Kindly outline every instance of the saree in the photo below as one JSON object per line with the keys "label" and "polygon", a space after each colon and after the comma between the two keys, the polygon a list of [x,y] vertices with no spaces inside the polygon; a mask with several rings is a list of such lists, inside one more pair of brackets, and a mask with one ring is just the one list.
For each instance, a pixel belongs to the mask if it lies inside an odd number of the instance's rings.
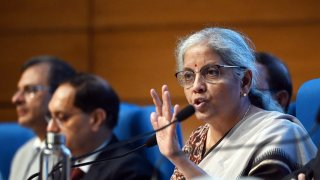
{"label": "saree", "polygon": [[[201,126],[193,132],[183,148],[183,152],[190,157],[188,158],[204,170],[209,176],[216,177],[220,179],[237,179],[246,176],[253,176],[260,177],[265,179],[270,178],[280,178],[292,172],[301,167],[316,155],[317,148],[312,141],[307,132],[300,122],[293,116],[274,111],[265,111],[252,105],[252,112],[240,121],[206,153],[205,150],[205,145],[208,129],[208,125]],[[175,168],[174,172],[171,179],[185,179],[179,169]]]}

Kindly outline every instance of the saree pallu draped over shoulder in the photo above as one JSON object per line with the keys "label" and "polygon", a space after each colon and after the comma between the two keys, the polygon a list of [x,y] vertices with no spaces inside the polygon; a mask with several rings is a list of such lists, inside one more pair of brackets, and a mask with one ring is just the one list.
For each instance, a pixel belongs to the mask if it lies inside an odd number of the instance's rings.
{"label": "saree pallu draped over shoulder", "polygon": [[[280,178],[301,167],[316,155],[317,148],[309,137],[307,132],[300,122],[293,116],[273,111],[266,111],[253,106],[253,111],[246,117],[237,123],[219,142],[215,144],[211,151],[205,154],[205,142],[209,126],[207,125],[202,126],[193,132],[183,148],[183,151],[188,155],[190,160],[199,165],[209,176],[216,177],[220,179],[237,179],[243,176],[254,176],[264,178]],[[179,170],[175,169],[171,179],[185,179]]]}

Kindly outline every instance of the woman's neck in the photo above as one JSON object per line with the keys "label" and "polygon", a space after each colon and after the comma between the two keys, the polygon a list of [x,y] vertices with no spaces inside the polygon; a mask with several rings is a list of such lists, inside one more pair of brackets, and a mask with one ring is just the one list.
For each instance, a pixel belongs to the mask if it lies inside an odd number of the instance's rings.
{"label": "woman's neck", "polygon": [[209,128],[206,141],[206,149],[208,149],[212,147],[214,145],[228,132],[240,121],[246,117],[248,115],[251,108],[251,104],[249,103],[247,103],[249,104],[242,106],[246,108],[241,108],[241,109],[238,113],[234,113],[237,115],[226,117],[227,118],[222,118],[219,120],[212,121],[212,123],[208,123],[209,127]]}

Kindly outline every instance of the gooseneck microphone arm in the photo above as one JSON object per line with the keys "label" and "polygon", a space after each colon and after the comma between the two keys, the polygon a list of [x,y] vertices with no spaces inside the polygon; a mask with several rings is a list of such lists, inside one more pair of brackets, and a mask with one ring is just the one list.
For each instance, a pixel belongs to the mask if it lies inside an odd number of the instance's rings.
{"label": "gooseneck microphone arm", "polygon": [[82,163],[77,164],[72,166],[72,168],[88,165],[97,163],[110,160],[121,158],[132,153],[145,147],[147,146],[144,144],[142,145],[137,147],[129,151],[119,155],[113,156],[115,157],[105,158],[101,159],[88,162]]}
{"label": "gooseneck microphone arm", "polygon": [[73,158],[74,161],[80,159],[84,158],[96,153],[107,150],[112,150],[121,146],[129,144],[137,141],[145,137],[153,134],[164,129],[173,124],[179,122],[181,122],[189,117],[195,113],[195,108],[192,106],[194,105],[189,105],[184,108],[176,115],[175,119],[168,124],[160,128],[150,132],[145,133],[140,135],[134,136],[135,137],[128,139],[130,140],[122,141],[120,142],[97,150],[80,156],[76,157]]}
{"label": "gooseneck microphone arm", "polygon": [[[155,133],[162,130],[175,123],[180,122],[181,122],[189,117],[195,113],[195,109],[192,105],[188,105],[183,109],[176,115],[175,119],[168,124],[158,129],[139,135],[133,137],[128,140],[119,142],[119,143],[112,144],[105,147],[89,153],[76,157],[72,157],[72,162],[75,162],[76,160],[84,158],[102,151],[110,151],[117,148],[137,141],[147,136],[154,134],[154,135],[148,138],[143,145],[137,147],[123,154],[112,157],[94,161],[73,165],[72,168],[91,164],[109,160],[120,158],[125,156],[145,147],[152,147],[156,145],[157,144],[156,137]],[[61,168],[61,165],[59,161],[53,169],[50,173],[51,174]],[[31,180],[36,177],[39,176],[39,172],[32,175],[27,180]]]}
{"label": "gooseneck microphone arm", "polygon": [[[156,136],[155,134],[154,134],[146,140],[144,144],[135,148],[132,150],[123,154],[108,158],[106,158],[99,160],[83,163],[72,166],[73,167],[77,167],[87,165],[94,163],[102,162],[103,161],[115,159],[123,157],[129,154],[145,147],[149,148],[154,146],[157,145]],[[175,123],[180,122],[181,122],[189,117],[195,113],[195,109],[192,105],[188,105],[183,109],[176,115],[175,120],[172,121],[168,124],[150,133],[146,133],[148,134],[155,133],[162,130]],[[104,149],[107,150],[111,150],[108,148]]]}

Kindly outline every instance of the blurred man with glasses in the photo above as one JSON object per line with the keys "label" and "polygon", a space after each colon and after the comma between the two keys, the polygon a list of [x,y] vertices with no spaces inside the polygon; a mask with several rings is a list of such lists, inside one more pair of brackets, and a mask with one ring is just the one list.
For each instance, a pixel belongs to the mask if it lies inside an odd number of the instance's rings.
{"label": "blurred man with glasses", "polygon": [[43,142],[45,138],[47,122],[48,120],[47,115],[49,115],[48,104],[54,91],[61,82],[75,75],[75,70],[70,65],[55,57],[51,56],[38,56],[30,59],[22,66],[20,79],[17,85],[17,89],[12,98],[12,102],[16,107],[19,124],[33,130],[36,136],[23,145],[16,153],[11,165],[10,176],[10,180],[22,180],[26,179],[31,175],[39,171],[39,161],[40,149],[44,144]]}
{"label": "blurred man with glasses", "polygon": [[269,92],[282,108],[285,113],[288,111],[288,108],[291,101],[292,91],[292,82],[290,74],[288,69],[284,62],[275,56],[270,53],[262,52],[255,52],[256,61],[256,65],[259,72],[259,75],[257,83],[257,89],[263,92]]}

